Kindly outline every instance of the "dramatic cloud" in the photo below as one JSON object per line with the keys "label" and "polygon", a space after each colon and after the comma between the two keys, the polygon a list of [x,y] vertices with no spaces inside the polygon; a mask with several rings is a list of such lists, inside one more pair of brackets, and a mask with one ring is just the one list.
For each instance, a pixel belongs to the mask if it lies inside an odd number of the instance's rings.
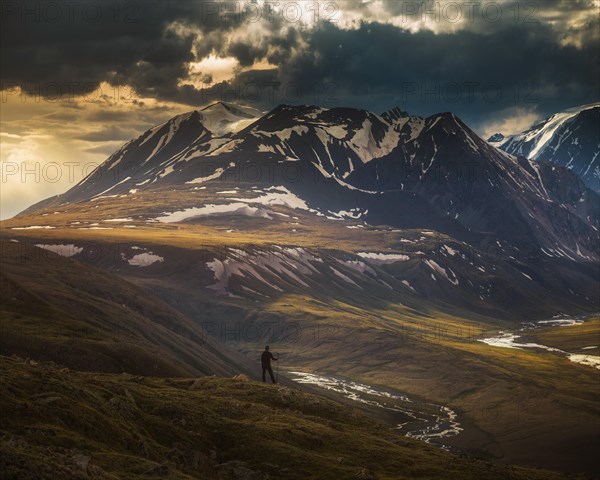
{"label": "dramatic cloud", "polygon": [[[409,108],[431,112],[428,103],[447,109],[456,103],[464,113],[474,104],[475,111],[501,110],[511,103],[541,103],[543,110],[585,102],[597,95],[596,87],[600,79],[598,1],[480,2],[372,0],[351,2],[245,1],[172,0],[165,2],[75,2],[51,2],[59,7],[44,9],[41,2],[4,2],[2,9],[2,87],[15,95],[19,86],[33,94],[38,88],[44,96],[88,93],[102,82],[115,86],[131,86],[138,95],[195,105],[221,90],[240,89],[240,99],[267,101],[249,91],[247,70],[272,68],[267,84],[252,87],[273,89],[273,82],[298,85],[296,101],[306,101],[315,96],[314,88],[336,88],[340,101],[352,100],[360,92],[359,106],[380,109],[396,101]],[[295,100],[291,92],[278,91],[280,100]],[[502,97],[494,102],[493,88],[501,89]]]}
{"label": "dramatic cloud", "polygon": [[442,110],[452,110],[471,121],[511,106],[537,108],[543,113],[550,113],[560,109],[597,100],[600,62],[597,42],[580,47],[558,43],[550,26],[539,24],[526,29],[516,26],[509,27],[491,35],[478,34],[467,30],[454,33],[435,33],[425,30],[413,33],[388,25],[368,23],[354,30],[344,30],[332,25],[325,25],[309,34],[307,50],[286,56],[279,65],[279,80],[308,86],[318,80],[336,85],[336,93],[342,103],[350,103],[380,111],[395,102],[412,112],[427,114]]}
{"label": "dramatic cloud", "polygon": [[[293,0],[252,0],[224,1],[205,0],[44,2],[33,0],[6,0],[0,3],[0,29],[1,161],[23,164],[80,161],[100,161],[113,147],[173,115],[218,100],[249,102],[266,111],[280,103],[303,103],[366,108],[379,113],[397,104],[413,114],[425,115],[452,110],[484,136],[497,129],[505,133],[564,108],[598,101],[598,86],[600,82],[600,2],[594,0],[484,1],[480,2],[377,0],[335,1]],[[45,194],[63,192],[68,185],[62,181],[39,188],[29,183],[9,187],[3,182],[3,217],[27,206],[14,198],[40,198]]]}

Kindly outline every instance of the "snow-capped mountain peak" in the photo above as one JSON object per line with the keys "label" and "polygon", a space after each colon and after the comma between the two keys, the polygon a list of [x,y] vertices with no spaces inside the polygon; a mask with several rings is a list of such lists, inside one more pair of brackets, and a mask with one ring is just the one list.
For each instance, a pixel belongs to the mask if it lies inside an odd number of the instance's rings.
{"label": "snow-capped mountain peak", "polygon": [[572,108],[556,113],[532,126],[524,132],[505,137],[495,135],[488,140],[492,145],[514,155],[520,155],[533,160],[546,160],[571,169],[581,177],[588,186],[596,191],[600,191],[600,102]]}
{"label": "snow-capped mountain peak", "polygon": [[[93,174],[55,201],[64,203],[141,195],[149,189],[154,193],[181,190],[182,199],[191,201],[198,184],[208,189],[213,182],[236,178],[235,187],[247,190],[281,169],[279,181],[314,211],[350,211],[358,205],[366,222],[400,227],[417,226],[444,230],[466,236],[479,232],[517,241],[534,237],[549,249],[558,246],[570,255],[592,255],[592,231],[598,224],[593,192],[588,193],[577,176],[565,169],[504,152],[487,143],[452,112],[441,113],[425,118],[406,116],[401,112],[383,117],[362,109],[282,105],[257,118],[251,108],[217,102],[201,110],[180,115],[148,131],[116,152]],[[252,180],[238,174],[247,168],[260,169],[263,174]],[[589,108],[574,114],[579,118],[599,112],[599,108]],[[301,174],[295,181],[290,180],[288,167]],[[578,135],[578,143],[582,144],[588,135]],[[234,203],[235,212],[247,209]],[[237,129],[243,122],[249,122],[248,127]],[[270,188],[271,183],[258,188]]]}
{"label": "snow-capped mountain peak", "polygon": [[223,102],[217,102],[206,107],[199,111],[199,119],[206,129],[210,131],[213,135],[218,137],[236,133],[249,125],[262,116],[262,112],[249,106],[234,104]]}

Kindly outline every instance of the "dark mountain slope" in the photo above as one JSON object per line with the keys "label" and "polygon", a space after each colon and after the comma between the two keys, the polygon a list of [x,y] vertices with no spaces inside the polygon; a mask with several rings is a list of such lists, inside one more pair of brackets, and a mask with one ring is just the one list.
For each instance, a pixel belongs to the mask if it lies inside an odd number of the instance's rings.
{"label": "dark mountain slope", "polygon": [[524,132],[506,137],[500,134],[493,135],[488,141],[497,147],[511,154],[520,155],[533,160],[544,160],[570,169],[584,180],[585,184],[596,192],[600,191],[600,104],[593,104],[570,109],[557,113],[533,126]]}
{"label": "dark mountain slope", "polygon": [[2,322],[0,352],[5,355],[16,354],[38,360],[45,360],[81,370],[152,375],[183,375],[216,374],[226,375],[249,371],[248,361],[232,350],[219,344],[187,318],[155,297],[127,282],[96,268],[24,243],[2,242],[1,295]]}

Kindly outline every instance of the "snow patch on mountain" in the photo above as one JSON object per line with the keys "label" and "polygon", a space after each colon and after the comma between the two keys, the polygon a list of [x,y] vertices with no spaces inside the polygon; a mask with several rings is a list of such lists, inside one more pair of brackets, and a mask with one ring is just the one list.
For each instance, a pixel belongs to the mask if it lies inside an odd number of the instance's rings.
{"label": "snow patch on mountain", "polygon": [[350,141],[350,145],[352,146],[354,151],[364,164],[376,158],[379,158],[388,154],[397,146],[400,140],[399,133],[388,127],[384,137],[380,142],[375,139],[373,135],[373,125],[371,119],[368,118],[364,120],[362,127],[356,131]]}
{"label": "snow patch on mountain", "polygon": [[357,260],[345,260],[335,259],[340,263],[362,274],[368,274],[374,277],[377,277],[377,274],[373,268],[364,262]]}
{"label": "snow patch on mountain", "polygon": [[385,253],[373,252],[360,252],[356,253],[361,257],[369,260],[374,263],[383,264],[387,264],[410,260],[410,257],[408,255],[400,254]]}
{"label": "snow patch on mountain", "polygon": [[269,193],[250,198],[231,198],[229,199],[250,204],[259,204],[267,206],[273,206],[278,205],[287,207],[287,208],[304,210],[316,212],[316,210],[310,209],[306,202],[283,186],[272,186],[265,189]]}
{"label": "snow patch on mountain", "polygon": [[[192,180],[185,182],[187,184],[198,184],[213,180],[220,178],[226,169],[225,168],[217,167],[212,174],[202,177],[198,177]],[[228,166],[230,168],[235,167],[235,163],[231,162]]]}
{"label": "snow patch on mountain", "polygon": [[[433,260],[427,259],[423,259],[424,263],[430,268],[439,274],[451,283],[456,286],[460,285],[458,279],[454,273],[451,269],[446,270]],[[447,273],[450,272],[450,275]],[[435,281],[435,277],[434,278]]]}
{"label": "snow patch on mountain", "polygon": [[260,111],[248,106],[222,102],[218,102],[199,110],[200,123],[216,136],[223,136],[238,132],[252,123],[262,115]]}
{"label": "snow patch on mountain", "polygon": [[164,258],[160,256],[156,255],[151,252],[143,252],[145,253],[136,254],[131,258],[127,260],[129,265],[141,267],[146,267],[151,265],[157,262],[164,262]]}
{"label": "snow patch on mountain", "polygon": [[555,114],[540,122],[523,132],[505,137],[500,134],[494,135],[488,139],[488,143],[511,154],[520,155],[535,161],[549,161],[573,170],[578,175],[584,180],[586,184],[596,191],[600,190],[600,166],[598,162],[600,155],[600,130],[598,126],[598,119],[600,115],[600,102],[594,104],[572,108]]}
{"label": "snow patch on mountain", "polygon": [[556,131],[584,110],[599,107],[600,103],[597,103],[578,108],[575,108],[554,114],[546,120],[524,133],[509,137],[509,141],[519,140],[526,142],[533,141],[533,145],[527,156],[530,159],[538,159],[539,155],[542,150],[551,140]]}
{"label": "snow patch on mountain", "polygon": [[223,295],[230,296],[235,296],[232,292],[231,280],[234,276],[241,283],[242,289],[246,291],[250,290],[257,293],[256,281],[273,290],[284,291],[278,286],[283,282],[289,282],[309,289],[308,283],[302,279],[301,275],[308,276],[318,272],[314,265],[323,261],[302,247],[283,247],[275,245],[264,250],[248,251],[232,248],[228,249],[227,258],[220,259],[216,258],[205,265],[213,272],[216,283],[207,287]]}
{"label": "snow patch on mountain", "polygon": [[236,215],[269,219],[274,218],[269,215],[270,211],[250,206],[244,203],[237,202],[229,204],[207,204],[200,207],[194,207],[169,213],[167,212],[162,216],[156,218],[159,222],[166,223],[174,223],[212,215]]}
{"label": "snow patch on mountain", "polygon": [[331,266],[330,267],[330,268],[336,276],[340,278],[344,281],[359,288],[362,288],[355,282],[350,278],[338,270]]}

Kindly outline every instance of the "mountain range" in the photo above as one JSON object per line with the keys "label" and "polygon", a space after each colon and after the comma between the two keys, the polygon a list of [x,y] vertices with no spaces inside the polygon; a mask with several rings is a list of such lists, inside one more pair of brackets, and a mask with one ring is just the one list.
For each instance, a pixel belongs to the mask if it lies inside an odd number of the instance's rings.
{"label": "mountain range", "polygon": [[[452,112],[422,118],[394,108],[380,115],[361,109],[281,105],[266,113],[241,105],[220,102],[170,119],[124,145],[87,177],[65,193],[40,202],[1,224],[3,319],[1,353],[53,362],[83,371],[172,376],[245,373],[256,379],[257,349],[270,342],[283,355],[285,368],[342,375],[361,382],[386,385],[452,408],[464,417],[474,405],[499,405],[512,413],[516,389],[528,402],[518,419],[480,416],[464,422],[465,434],[448,443],[473,453],[484,442],[486,451],[503,460],[577,471],[597,468],[593,463],[596,370],[551,353],[539,355],[516,348],[507,353],[476,340],[490,330],[520,328],[521,323],[563,315],[587,315],[596,311],[600,300],[598,285],[599,196],[568,167],[507,152],[482,139]],[[589,326],[573,342],[556,344],[563,352],[589,347]]]}
{"label": "mountain range", "polygon": [[[536,242],[554,255],[587,258],[597,257],[596,236],[599,216],[598,196],[570,172],[551,163],[533,161],[493,148],[451,112],[423,118],[388,112],[382,116],[356,109],[282,105],[264,115],[248,107],[217,103],[202,110],[180,115],[148,131],[113,154],[94,172],[66,193],[30,208],[24,213],[31,213],[42,208],[166,188],[193,189],[216,180],[231,179],[250,190],[255,182],[272,187],[283,185],[309,209],[338,217],[361,219],[368,224],[401,227],[429,228],[466,238],[491,238],[517,242]],[[259,204],[264,201],[261,195],[254,195],[246,203]],[[578,115],[599,111],[593,108],[582,111]]]}
{"label": "mountain range", "polygon": [[[347,235],[360,231],[371,234],[370,245],[353,245],[331,254],[343,263],[354,262],[365,266],[338,272],[317,264],[314,253],[285,250],[299,245],[278,245],[281,265],[274,267],[271,253],[240,256],[230,252],[216,264],[207,263],[205,285],[223,294],[257,298],[290,288],[308,289],[314,273],[360,288],[361,282],[387,284],[386,290],[428,296],[475,311],[511,315],[520,309],[548,311],[555,305],[590,307],[598,299],[593,271],[600,254],[598,242],[599,196],[568,168],[507,153],[480,138],[453,113],[443,113],[424,118],[412,116],[396,108],[380,115],[361,109],[282,105],[264,114],[252,108],[219,102],[201,110],[180,115],[145,132],[110,156],[100,167],[67,192],[34,205],[12,220],[26,226],[60,218],[48,214],[57,210],[69,214],[71,230],[84,228],[82,213],[92,213],[91,229],[98,229],[97,222],[157,224],[235,224],[235,230],[273,231],[302,238],[312,231],[327,232],[327,242],[351,243]],[[525,299],[531,294],[538,299],[533,305]],[[507,295],[518,300],[506,304]]]}
{"label": "mountain range", "polygon": [[488,139],[491,144],[511,154],[523,156],[529,159],[546,161],[569,168],[585,181],[587,186],[597,192],[600,191],[600,104],[596,103],[589,105],[573,108],[557,113],[537,123],[521,133],[505,136],[500,133],[494,135]]}

